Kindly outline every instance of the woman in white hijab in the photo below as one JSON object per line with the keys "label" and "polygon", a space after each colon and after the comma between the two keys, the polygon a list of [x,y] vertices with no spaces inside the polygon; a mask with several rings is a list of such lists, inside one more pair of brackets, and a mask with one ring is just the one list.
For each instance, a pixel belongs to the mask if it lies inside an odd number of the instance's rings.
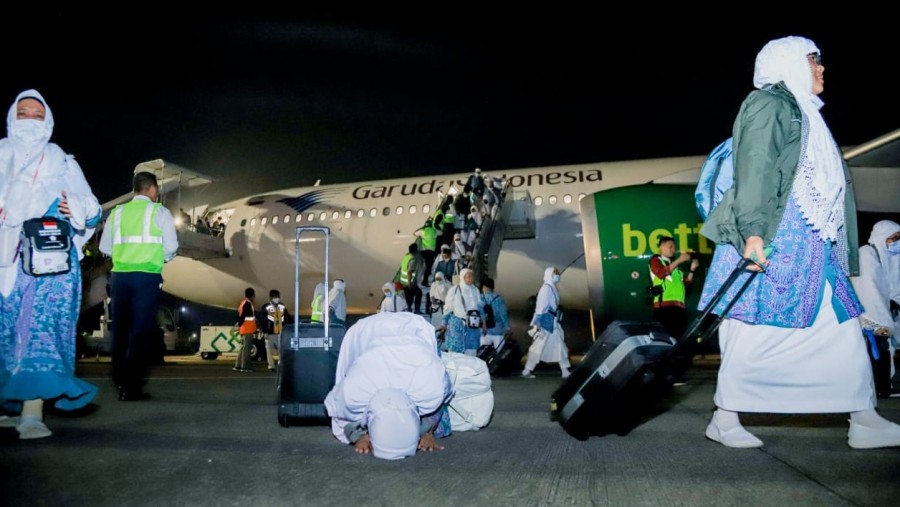
{"label": "woman in white hijab", "polygon": [[379,308],[378,312],[402,312],[408,310],[404,295],[397,295],[394,283],[389,282],[384,284],[382,290],[384,297]]}
{"label": "woman in white hijab", "polygon": [[[714,402],[717,407],[705,436],[728,447],[760,447],[764,443],[739,424],[738,412],[793,413],[851,413],[848,443],[853,448],[900,446],[900,427],[880,417],[876,412],[872,373],[857,317],[862,310],[848,278],[857,271],[855,240],[855,201],[841,153],[819,111],[824,103],[817,97],[824,89],[824,71],[819,50],[812,41],[801,37],[787,37],[769,42],[757,56],[754,77],[755,90],[745,99],[734,125],[734,184],[708,218],[701,232],[718,243],[699,305],[705,305],[740,259],[755,255],[766,268],[754,281],[728,314],[719,331],[721,362]],[[767,259],[766,247],[775,248]]]}
{"label": "woman in white hijab", "polygon": [[332,423],[333,434],[341,442],[354,444],[357,452],[363,454],[371,452],[378,458],[394,460],[414,455],[417,450],[434,451],[444,448],[434,440],[450,435],[451,429],[446,404],[454,394],[453,385],[438,354],[433,326],[422,317],[408,312],[386,312],[361,319],[347,330],[339,353],[334,385],[324,402]]}
{"label": "woman in white hijab", "polygon": [[890,377],[895,375],[893,359],[895,353],[898,337],[897,325],[891,311],[891,302],[900,305],[900,225],[892,221],[884,220],[875,224],[868,240],[868,244],[861,247],[859,259],[860,267],[860,276],[851,278],[854,287],[865,310],[860,317],[860,322],[864,330],[871,331],[875,336],[887,337],[890,351]]}
{"label": "woman in white hijab", "polygon": [[445,301],[443,323],[440,329],[445,330],[445,341],[443,348],[449,351],[475,355],[480,344],[481,327],[480,316],[479,308],[480,294],[474,283],[474,272],[467,268],[460,271],[460,283],[448,291]]}
{"label": "woman in white hijab", "polygon": [[532,372],[539,362],[558,363],[561,371],[562,378],[568,378],[570,363],[564,333],[559,321],[559,294],[556,286],[560,278],[560,272],[552,266],[545,269],[542,286],[538,293],[533,317],[531,323],[532,328],[529,332],[534,341],[529,348],[525,367],[521,374],[522,377],[531,379],[535,378]]}
{"label": "woman in white hijab", "polygon": [[[56,145],[49,142],[54,126],[53,116],[43,97],[36,90],[28,90],[18,95],[7,115],[7,137],[0,140],[0,404],[7,413],[21,413],[21,417],[0,416],[0,426],[16,426],[21,439],[43,438],[52,434],[43,421],[43,399],[55,399],[55,408],[70,410],[85,407],[95,396],[98,388],[75,377],[75,334],[81,300],[81,275],[79,261],[83,254],[81,248],[92,235],[100,219],[101,209],[75,160]],[[68,223],[72,230],[68,272],[34,277],[22,269],[23,252],[29,247],[19,239],[25,221],[50,215]]]}
{"label": "woman in white hijab", "polygon": [[329,294],[329,309],[331,312],[331,321],[341,324],[345,323],[347,316],[347,304],[345,292],[345,281],[338,279],[333,282],[333,287]]}

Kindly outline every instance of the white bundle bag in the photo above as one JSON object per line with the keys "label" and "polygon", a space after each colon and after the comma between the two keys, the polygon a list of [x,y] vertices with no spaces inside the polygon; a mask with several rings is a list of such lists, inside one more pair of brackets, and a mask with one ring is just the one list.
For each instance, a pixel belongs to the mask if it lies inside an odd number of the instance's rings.
{"label": "white bundle bag", "polygon": [[490,374],[485,362],[477,357],[453,352],[442,352],[441,358],[447,370],[456,392],[449,405],[449,412],[452,431],[476,431],[488,425],[492,417],[494,405],[494,399]]}

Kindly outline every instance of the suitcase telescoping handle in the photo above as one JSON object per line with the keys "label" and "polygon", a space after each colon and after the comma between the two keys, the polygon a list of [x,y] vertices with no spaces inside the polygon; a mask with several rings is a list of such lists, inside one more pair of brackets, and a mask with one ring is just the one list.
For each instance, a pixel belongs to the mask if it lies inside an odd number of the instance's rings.
{"label": "suitcase telescoping handle", "polygon": [[329,335],[330,319],[330,311],[327,311],[327,299],[329,279],[330,235],[330,227],[306,226],[301,226],[296,228],[295,239],[295,269],[294,292],[294,341],[299,340],[299,321],[298,317],[299,313],[300,289],[300,239],[302,234],[306,232],[314,232],[316,231],[324,233],[325,245],[324,282],[326,290],[326,296],[322,306],[324,315],[324,349],[327,350],[331,347],[331,340]]}
{"label": "suitcase telescoping handle", "polygon": [[749,273],[740,288],[711,325],[702,334],[694,343],[699,344],[705,341],[716,332],[722,322],[756,276],[761,271],[751,270],[750,267],[755,265],[764,271],[764,266],[750,259],[742,259],[737,265],[707,305],[696,318],[686,332],[679,340],[676,346],[678,350],[691,342],[691,338],[697,334],[702,326],[705,319],[716,307],[726,295],[729,290],[742,274]]}

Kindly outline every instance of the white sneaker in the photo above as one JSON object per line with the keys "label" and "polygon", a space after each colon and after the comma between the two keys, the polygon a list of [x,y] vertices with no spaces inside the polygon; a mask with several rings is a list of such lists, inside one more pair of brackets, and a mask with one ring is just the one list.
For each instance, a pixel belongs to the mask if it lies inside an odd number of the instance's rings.
{"label": "white sneaker", "polygon": [[563,379],[567,379],[570,375],[571,373],[569,369],[565,368],[561,368],[561,378]]}
{"label": "white sneaker", "polygon": [[16,428],[19,433],[19,438],[23,440],[44,438],[52,435],[52,431],[41,421],[33,417],[24,417],[22,421]]}
{"label": "white sneaker", "polygon": [[848,434],[848,445],[853,448],[858,449],[867,449],[900,446],[900,425],[891,422],[889,427],[879,429],[875,429],[851,422]]}
{"label": "white sneaker", "polygon": [[14,416],[0,415],[0,427],[6,428],[17,427],[20,423],[20,416]]}
{"label": "white sneaker", "polygon": [[521,377],[528,379],[532,379],[536,378],[536,376],[532,374],[532,372],[528,370],[523,370],[521,374]]}
{"label": "white sneaker", "polygon": [[763,442],[739,425],[726,431],[721,430],[717,425],[715,412],[706,430],[705,435],[710,440],[720,443],[726,447],[737,448],[757,448],[763,446]]}

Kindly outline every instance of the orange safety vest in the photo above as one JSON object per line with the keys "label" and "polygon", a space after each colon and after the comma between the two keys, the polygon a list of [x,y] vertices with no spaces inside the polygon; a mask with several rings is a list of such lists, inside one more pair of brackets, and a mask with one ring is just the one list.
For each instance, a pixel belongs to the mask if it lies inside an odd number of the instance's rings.
{"label": "orange safety vest", "polygon": [[255,312],[253,308],[252,302],[249,298],[245,298],[239,305],[238,310],[239,319],[244,305],[245,304],[250,304],[254,316],[244,317],[244,320],[240,323],[239,334],[246,335],[255,333],[257,329],[256,325]]}

